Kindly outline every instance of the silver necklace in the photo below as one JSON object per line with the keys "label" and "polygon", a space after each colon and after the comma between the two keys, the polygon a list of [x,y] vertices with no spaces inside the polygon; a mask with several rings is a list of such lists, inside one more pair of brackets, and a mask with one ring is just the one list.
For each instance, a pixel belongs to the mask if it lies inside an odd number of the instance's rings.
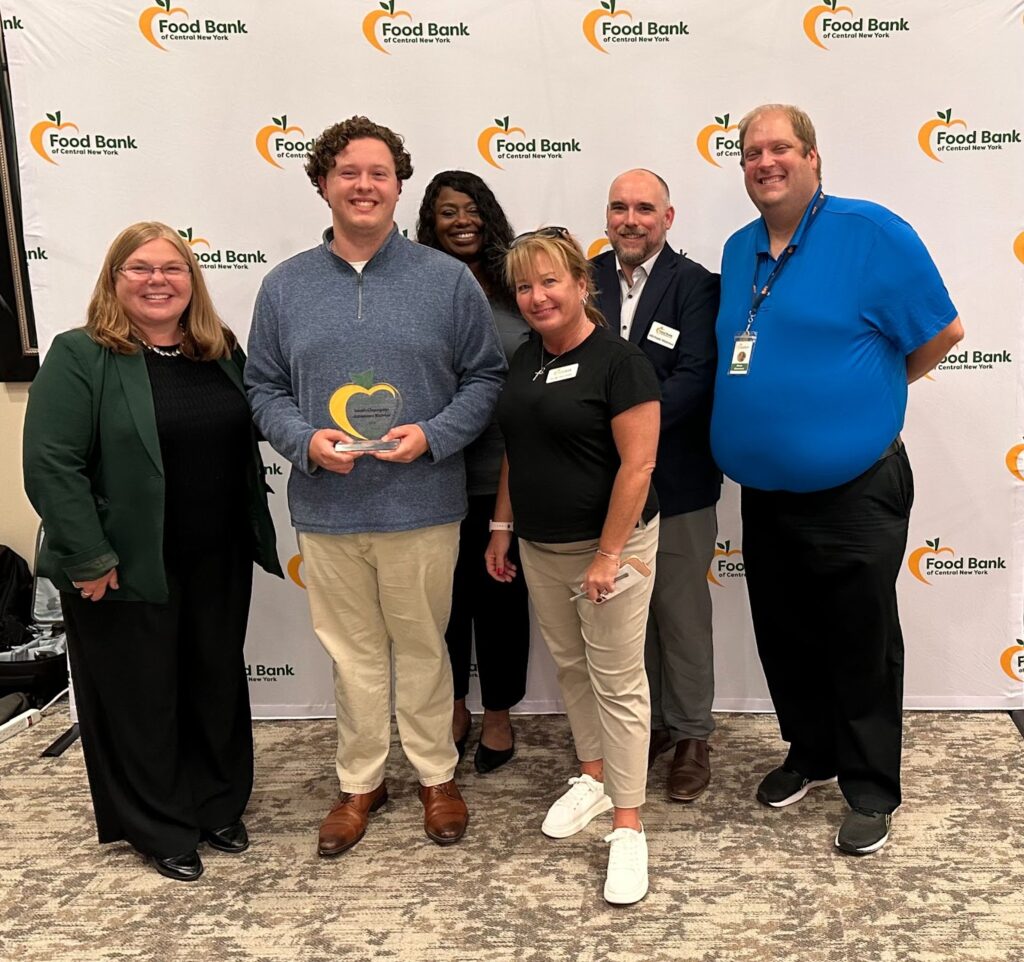
{"label": "silver necklace", "polygon": [[[177,357],[182,355],[181,342],[173,346],[163,347],[151,344],[143,338],[138,337],[139,342],[143,348],[159,356],[169,358]],[[179,323],[178,330],[183,340],[185,333],[183,327]]]}
{"label": "silver necklace", "polygon": [[172,348],[162,347],[141,341],[143,348],[161,357],[172,358],[181,356],[182,352],[180,344]]}
{"label": "silver necklace", "polygon": [[537,371],[533,374],[532,381],[534,382],[553,364],[568,351],[564,351],[545,363],[544,362],[544,356],[545,350],[542,342],[540,348],[540,359],[541,365]]}

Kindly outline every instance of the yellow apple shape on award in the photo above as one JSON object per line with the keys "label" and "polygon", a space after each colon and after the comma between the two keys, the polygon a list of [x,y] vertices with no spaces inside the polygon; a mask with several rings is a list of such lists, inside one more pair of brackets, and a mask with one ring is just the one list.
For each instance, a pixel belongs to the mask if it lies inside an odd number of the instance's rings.
{"label": "yellow apple shape on award", "polygon": [[372,369],[352,376],[351,382],[341,386],[332,395],[329,401],[329,411],[337,426],[352,438],[352,443],[338,442],[335,446],[336,451],[376,451],[393,450],[398,447],[399,441],[384,441],[380,440],[398,421],[402,407],[401,394],[395,386],[386,382],[375,383]]}

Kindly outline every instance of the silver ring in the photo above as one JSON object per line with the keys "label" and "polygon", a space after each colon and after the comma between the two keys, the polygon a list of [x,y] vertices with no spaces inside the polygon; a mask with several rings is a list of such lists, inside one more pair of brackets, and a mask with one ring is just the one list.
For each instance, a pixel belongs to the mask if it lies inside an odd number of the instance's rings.
{"label": "silver ring", "polygon": [[88,592],[84,590],[83,590],[79,593],[81,593],[81,597],[85,599],[89,598],[92,596],[93,592]]}

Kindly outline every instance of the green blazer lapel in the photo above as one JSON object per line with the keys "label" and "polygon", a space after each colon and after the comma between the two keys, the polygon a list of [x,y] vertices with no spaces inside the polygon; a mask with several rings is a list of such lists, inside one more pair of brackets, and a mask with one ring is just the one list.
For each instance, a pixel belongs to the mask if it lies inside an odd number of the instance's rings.
{"label": "green blazer lapel", "polygon": [[129,410],[143,444],[158,471],[163,475],[163,468],[151,388],[144,356],[141,351],[133,355],[113,354],[115,366],[118,372]]}
{"label": "green blazer lapel", "polygon": [[217,362],[240,392],[247,397],[243,381],[242,370],[237,360],[233,356],[232,358],[220,359]]}

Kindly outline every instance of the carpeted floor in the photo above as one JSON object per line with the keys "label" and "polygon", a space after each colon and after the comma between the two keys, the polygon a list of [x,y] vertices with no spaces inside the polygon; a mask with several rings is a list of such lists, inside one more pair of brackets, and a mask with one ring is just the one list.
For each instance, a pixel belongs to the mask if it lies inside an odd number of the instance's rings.
{"label": "carpeted floor", "polygon": [[123,960],[315,962],[428,962],[690,962],[1024,962],[1024,741],[1005,713],[906,715],[904,802],[887,847],[870,858],[837,855],[831,844],[845,806],[832,785],[784,811],[765,809],[752,798],[757,782],[782,751],[773,716],[719,715],[710,791],[694,805],[669,804],[662,793],[669,755],[652,772],[645,822],[650,844],[651,893],[640,905],[612,909],[601,898],[609,814],[570,840],[548,841],[539,831],[542,814],[572,771],[573,758],[564,717],[524,717],[517,722],[519,756],[506,768],[481,778],[464,762],[459,777],[473,816],[464,842],[443,850],[424,837],[415,781],[396,744],[391,755],[390,805],[374,818],[360,845],[332,861],[315,856],[316,827],[334,797],[333,721],[257,723],[257,786],[246,818],[254,845],[240,857],[202,850],[207,874],[193,885],[163,880],[128,845],[96,846],[80,745],[58,759],[41,759],[38,753],[68,726],[67,715],[59,712],[0,746],[0,958],[5,962],[119,962]]}

